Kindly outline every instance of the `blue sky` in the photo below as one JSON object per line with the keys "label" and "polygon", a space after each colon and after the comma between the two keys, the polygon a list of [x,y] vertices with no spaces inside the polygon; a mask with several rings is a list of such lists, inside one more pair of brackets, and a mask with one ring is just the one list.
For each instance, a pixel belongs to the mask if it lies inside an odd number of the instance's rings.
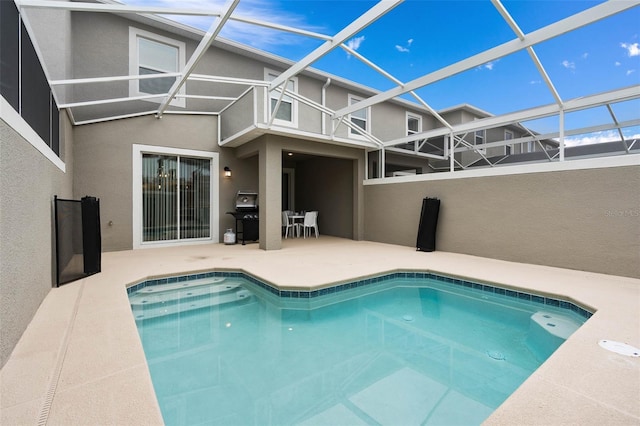
{"label": "blue sky", "polygon": [[[361,54],[403,82],[411,80],[513,39],[515,35],[490,2],[483,0],[461,1],[407,0],[349,40],[350,45]],[[640,6],[628,11],[533,47],[563,100],[595,93],[640,84]],[[555,101],[526,52],[519,52],[420,89],[418,93],[436,110],[467,103],[494,114],[500,114],[551,103]],[[236,13],[333,36],[376,3],[368,0],[241,0]],[[323,41],[232,22],[226,25],[221,36],[294,60],[301,59]],[[561,0],[504,0],[503,4],[525,34],[601,3],[597,1]],[[391,89],[395,84],[340,48],[314,63],[314,67],[380,90]],[[217,8],[225,2],[217,0],[123,0],[127,4],[158,5],[201,9],[205,7]],[[607,109],[567,115],[567,127],[598,124],[603,120],[610,121]],[[619,121],[640,117],[640,100],[612,106]],[[182,22],[206,29],[212,20],[205,18],[179,17]],[[535,123],[539,132],[553,131],[558,120],[543,120]],[[640,134],[640,129],[629,128],[624,134]]]}

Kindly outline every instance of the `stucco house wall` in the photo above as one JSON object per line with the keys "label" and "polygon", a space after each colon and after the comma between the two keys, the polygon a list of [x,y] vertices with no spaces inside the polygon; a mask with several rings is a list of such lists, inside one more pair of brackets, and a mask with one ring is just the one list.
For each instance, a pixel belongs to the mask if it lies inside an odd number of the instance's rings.
{"label": "stucco house wall", "polygon": [[[101,201],[101,219],[103,250],[107,251],[131,249],[133,226],[132,220],[133,174],[132,145],[137,144],[215,152],[219,153],[219,170],[211,170],[220,175],[220,191],[219,200],[214,200],[220,218],[219,235],[224,235],[224,229],[234,226],[233,217],[224,214],[234,208],[234,196],[238,189],[257,189],[257,173],[255,160],[238,160],[232,149],[221,148],[216,144],[217,126],[217,118],[206,116],[168,116],[158,119],[151,116],[74,127],[75,150],[74,197],[88,195],[97,196]],[[232,178],[222,178],[222,170],[226,165],[232,169]]]}
{"label": "stucco house wall", "polygon": [[[0,206],[0,332],[0,367],[4,364],[43,300],[55,284],[54,196],[67,199],[72,197],[73,154],[73,144],[70,133],[61,143],[61,152],[65,161],[65,172],[61,171],[4,121],[0,120],[0,183],[0,198],[2,202]],[[65,115],[61,113],[61,127],[68,131],[71,127]]]}

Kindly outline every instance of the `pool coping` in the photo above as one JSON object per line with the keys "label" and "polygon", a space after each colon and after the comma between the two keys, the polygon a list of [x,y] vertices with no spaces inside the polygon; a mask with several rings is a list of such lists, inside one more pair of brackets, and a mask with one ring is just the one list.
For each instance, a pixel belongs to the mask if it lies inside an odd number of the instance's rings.
{"label": "pool coping", "polygon": [[0,374],[2,424],[38,424],[44,415],[48,424],[163,424],[143,351],[125,289],[125,285],[160,276],[183,274],[215,269],[242,270],[269,283],[278,282],[281,290],[300,290],[301,276],[307,289],[317,289],[358,277],[373,276],[400,269],[430,271],[460,279],[471,277],[479,283],[493,283],[505,288],[524,290],[576,302],[595,311],[592,317],[581,327],[486,420],[484,424],[640,424],[640,359],[625,357],[602,350],[597,341],[604,338],[640,346],[640,280],[536,265],[530,265],[444,252],[417,253],[411,248],[378,243],[322,237],[315,241],[284,241],[282,251],[264,251],[253,245],[241,246],[205,245],[104,253],[102,273],[51,290]]}
{"label": "pool coping", "polygon": [[244,278],[263,289],[278,297],[288,299],[312,299],[328,295],[340,293],[344,291],[382,283],[386,281],[406,278],[431,279],[443,283],[499,295],[518,300],[527,301],[544,306],[550,306],[571,311],[588,320],[594,313],[595,309],[586,307],[575,301],[562,299],[562,297],[545,295],[525,291],[521,288],[513,287],[509,288],[491,283],[483,283],[427,271],[418,271],[396,270],[373,276],[361,277],[356,277],[351,281],[346,282],[328,283],[320,288],[312,289],[284,289],[274,284],[269,283],[243,270],[213,270],[185,274],[156,277],[125,285],[128,295],[145,287],[197,280],[206,278],[231,277]]}

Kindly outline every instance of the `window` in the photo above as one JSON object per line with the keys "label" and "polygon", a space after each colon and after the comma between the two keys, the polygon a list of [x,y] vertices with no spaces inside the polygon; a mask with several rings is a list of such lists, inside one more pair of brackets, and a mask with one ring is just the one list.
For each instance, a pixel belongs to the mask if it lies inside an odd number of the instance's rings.
{"label": "window", "polygon": [[[514,136],[513,132],[506,130],[505,131],[505,141],[512,140],[513,140]],[[512,155],[513,145],[505,145],[505,155]]]}
{"label": "window", "polygon": [[134,145],[133,167],[134,173],[134,248],[169,243],[206,242],[218,242],[218,215],[217,211],[218,175],[217,153],[213,153],[138,145]]}
{"label": "window", "polygon": [[[407,113],[407,136],[409,136],[422,132],[422,117],[420,116],[409,113]],[[403,146],[406,149],[414,150],[414,148],[419,141],[414,141],[408,143]]]}
{"label": "window", "polygon": [[[130,27],[129,35],[130,49],[130,75],[145,75],[180,72],[185,67],[185,44],[181,42],[164,37],[145,31]],[[176,77],[164,77],[158,78],[131,80],[130,85],[130,95],[135,96],[149,94],[164,94],[168,92],[176,81]],[[171,101],[171,105],[185,107],[185,98],[175,98]],[[161,102],[163,97],[148,99],[153,102]],[[180,94],[185,94],[185,85],[180,90]]]}
{"label": "window", "polygon": [[[274,124],[297,127],[297,101],[286,95],[283,95],[274,120]],[[281,92],[277,90],[274,90],[269,92],[269,109],[268,107],[269,116],[267,120],[269,120],[280,98]],[[286,89],[297,94],[297,87],[298,83],[297,78],[292,78],[287,82]],[[273,81],[279,76],[278,72],[266,69],[265,70],[265,81]]]}
{"label": "window", "polygon": [[413,115],[408,113],[407,116],[407,135],[411,135],[416,134],[422,131],[422,117]]}
{"label": "window", "polygon": [[[369,108],[365,108],[354,112],[349,115],[349,119],[352,124],[362,129],[367,132],[369,132]],[[349,105],[353,105],[358,102],[362,101],[362,99],[352,95],[349,95],[348,99]],[[350,127],[349,130],[349,135],[355,137],[364,138],[364,136],[356,130],[355,130]]]}
{"label": "window", "polygon": [[[485,130],[479,130],[475,132],[475,137],[474,144],[477,145],[483,145],[485,142]],[[483,154],[487,153],[486,152],[486,149],[482,148],[477,151]]]}

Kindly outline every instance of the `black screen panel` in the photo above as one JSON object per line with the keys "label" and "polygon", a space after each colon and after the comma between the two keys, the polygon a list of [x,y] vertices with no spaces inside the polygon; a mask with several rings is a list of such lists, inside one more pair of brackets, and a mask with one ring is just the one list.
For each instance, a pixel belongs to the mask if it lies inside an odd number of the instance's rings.
{"label": "black screen panel", "polygon": [[57,105],[53,96],[50,96],[51,106],[50,104],[51,116],[51,136],[50,147],[59,158],[60,156],[60,142],[59,119],[59,111]]}
{"label": "black screen panel", "polygon": [[20,23],[18,11],[13,1],[0,1],[0,28],[2,28],[2,34],[0,38],[0,93],[11,105],[17,111],[19,111],[19,45]]}
{"label": "black screen panel", "polygon": [[22,65],[21,71],[22,77],[22,103],[21,114],[23,117],[43,140],[49,145],[51,144],[50,131],[50,122],[51,118],[50,109],[50,88],[34,47],[24,25],[21,25],[21,43]]}

